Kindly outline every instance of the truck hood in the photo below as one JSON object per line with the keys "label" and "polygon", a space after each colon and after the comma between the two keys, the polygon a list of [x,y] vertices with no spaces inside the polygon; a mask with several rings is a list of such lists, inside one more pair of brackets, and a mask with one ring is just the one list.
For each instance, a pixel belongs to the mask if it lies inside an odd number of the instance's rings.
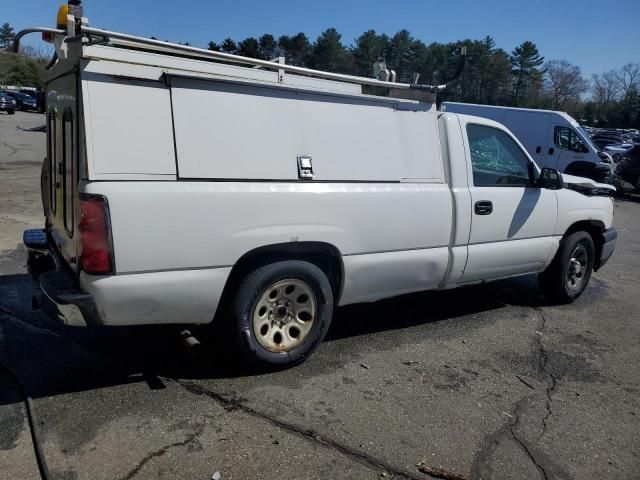
{"label": "truck hood", "polygon": [[563,172],[562,177],[566,187],[567,188],[575,190],[586,195],[601,195],[608,196],[613,194],[617,190],[614,186],[607,184],[600,183],[588,178],[575,176],[564,173]]}

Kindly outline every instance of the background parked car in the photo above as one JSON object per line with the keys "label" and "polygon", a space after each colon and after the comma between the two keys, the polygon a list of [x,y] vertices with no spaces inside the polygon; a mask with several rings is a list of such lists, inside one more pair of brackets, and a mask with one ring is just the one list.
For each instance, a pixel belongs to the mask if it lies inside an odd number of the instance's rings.
{"label": "background parked car", "polygon": [[614,171],[614,183],[619,193],[629,193],[631,192],[640,193],[640,143],[636,143],[620,160],[617,164]]}
{"label": "background parked car", "polygon": [[4,111],[11,115],[15,113],[16,105],[16,101],[10,96],[6,95],[2,92],[0,92],[0,111]]}
{"label": "background parked car", "polygon": [[27,94],[15,91],[4,91],[3,93],[13,98],[16,102],[16,106],[18,110],[27,111],[38,111],[37,102],[35,98]]}
{"label": "background parked car", "polygon": [[36,99],[38,113],[44,113],[46,108],[45,103],[45,94],[43,89],[32,90],[26,89],[21,89],[20,92],[31,96]]}
{"label": "background parked car", "polygon": [[640,136],[637,130],[633,129],[622,130],[614,129],[590,128],[588,132],[592,142],[600,151],[609,154],[616,163],[629,153],[640,140]]}

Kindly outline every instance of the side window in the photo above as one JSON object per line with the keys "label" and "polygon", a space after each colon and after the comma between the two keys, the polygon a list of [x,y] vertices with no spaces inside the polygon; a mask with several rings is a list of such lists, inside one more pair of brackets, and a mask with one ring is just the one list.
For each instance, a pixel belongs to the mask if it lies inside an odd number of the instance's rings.
{"label": "side window", "polygon": [[55,215],[56,209],[56,183],[57,173],[56,150],[56,118],[55,111],[51,111],[48,117],[48,150],[47,154],[50,172],[50,203],[52,215]]}
{"label": "side window", "polygon": [[511,137],[501,130],[481,125],[467,124],[467,132],[471,156],[474,186],[526,186],[530,184],[530,162],[528,158]]}
{"label": "side window", "polygon": [[70,108],[64,110],[62,126],[62,139],[63,143],[62,148],[63,194],[64,210],[63,212],[65,229],[71,237],[73,230],[74,221],[73,214],[74,182],[73,176],[74,156],[73,114]]}
{"label": "side window", "polygon": [[556,147],[567,150],[578,152],[584,152],[585,150],[581,140],[577,133],[572,128],[557,126],[554,129],[554,142]]}

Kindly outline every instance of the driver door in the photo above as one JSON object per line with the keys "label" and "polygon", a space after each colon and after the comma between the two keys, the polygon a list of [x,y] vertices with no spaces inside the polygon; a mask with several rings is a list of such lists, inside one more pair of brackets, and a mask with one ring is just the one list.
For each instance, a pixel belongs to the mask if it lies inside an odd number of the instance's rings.
{"label": "driver door", "polygon": [[469,239],[468,260],[460,282],[474,282],[539,271],[545,266],[554,244],[553,236],[557,215],[557,200],[555,191],[539,188],[534,185],[534,177],[537,173],[534,165],[519,143],[505,130],[495,127],[467,123],[466,127],[469,188],[471,195],[471,229]]}
{"label": "driver door", "polygon": [[583,144],[581,139],[575,130],[569,127],[557,125],[554,128],[554,141],[555,147],[558,151],[559,155],[556,169],[561,172],[565,172],[570,165],[575,162],[579,162],[590,161],[586,158],[589,151]]}

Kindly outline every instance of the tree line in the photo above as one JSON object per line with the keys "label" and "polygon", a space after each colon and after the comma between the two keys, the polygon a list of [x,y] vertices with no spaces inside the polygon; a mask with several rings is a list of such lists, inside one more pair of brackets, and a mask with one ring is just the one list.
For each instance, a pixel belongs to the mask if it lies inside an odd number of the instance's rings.
{"label": "tree line", "polygon": [[402,30],[391,36],[371,30],[364,32],[349,45],[345,45],[339,32],[334,27],[326,30],[313,42],[302,32],[292,36],[284,35],[277,38],[270,34],[265,34],[258,38],[250,37],[237,42],[228,37],[219,43],[209,42],[208,49],[268,60],[281,55],[290,64],[323,70],[369,77],[373,77],[373,64],[380,58],[385,58],[388,68],[395,70],[398,82],[439,84],[451,79],[456,72],[462,47],[466,47],[467,63],[459,81],[449,90],[441,93],[438,100],[532,108],[541,108],[566,111],[584,123],[599,126],[640,128],[640,64],[629,63],[617,71],[612,71],[586,79],[579,68],[566,60],[546,60],[532,41],[524,41],[510,52],[498,47],[491,35],[479,40],[469,39],[447,43],[432,42],[428,45],[412,36],[408,30]]}
{"label": "tree line", "polygon": [[14,29],[8,23],[4,23],[0,28],[0,86],[7,85],[35,87],[39,88],[44,86],[44,76],[45,70],[48,60],[43,52],[29,46],[22,48],[20,54],[13,53],[12,46],[15,35]]}
{"label": "tree line", "polygon": [[[438,100],[534,108],[543,108],[567,111],[575,118],[590,125],[640,128],[640,64],[629,63],[617,71],[607,72],[587,79],[582,75],[581,68],[564,60],[546,60],[532,41],[524,41],[510,52],[498,47],[491,35],[479,40],[469,39],[447,43],[434,42],[429,44],[413,37],[408,30],[402,30],[391,36],[367,30],[350,44],[345,44],[340,33],[333,27],[322,32],[313,42],[303,31],[293,35],[249,37],[239,41],[227,37],[219,43],[210,41],[207,49],[268,60],[283,56],[288,64],[322,70],[371,77],[374,73],[372,64],[383,57],[389,69],[394,69],[398,82],[438,84],[448,81],[457,71],[461,49],[466,46],[467,62],[461,76],[451,89],[440,94]],[[37,86],[42,85],[42,78],[34,79],[32,72],[26,72],[24,65],[4,67],[0,61],[0,84],[7,78],[19,83],[31,81]],[[8,23],[0,27],[0,48],[9,46],[13,39],[13,30]],[[42,59],[36,59],[35,63],[24,61],[32,70],[38,66],[42,70]]]}

